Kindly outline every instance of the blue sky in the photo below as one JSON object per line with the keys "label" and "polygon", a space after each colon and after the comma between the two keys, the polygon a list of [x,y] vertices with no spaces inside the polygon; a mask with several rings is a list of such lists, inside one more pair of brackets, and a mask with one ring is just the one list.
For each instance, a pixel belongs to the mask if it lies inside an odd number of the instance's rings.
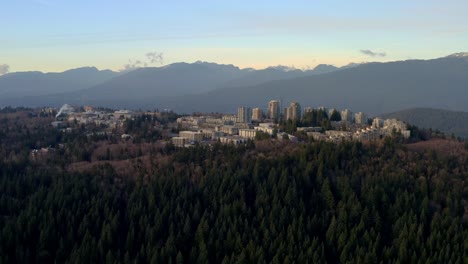
{"label": "blue sky", "polygon": [[[118,70],[138,60],[145,62],[145,54],[149,52],[163,52],[163,65],[180,61],[193,62],[198,60],[237,65],[241,67],[263,68],[272,65],[285,65],[300,68],[313,67],[320,63],[343,65],[353,62],[402,60],[411,58],[426,59],[439,57],[468,50],[468,0],[435,1],[431,0],[397,1],[359,1],[263,1],[207,1],[91,0],[5,0],[0,6],[0,16],[3,23],[0,36],[0,65],[9,65],[10,71],[38,70],[43,71],[59,71],[84,66],[95,66],[101,69]],[[159,66],[150,62],[148,66]],[[372,51],[364,54],[362,50]]]}

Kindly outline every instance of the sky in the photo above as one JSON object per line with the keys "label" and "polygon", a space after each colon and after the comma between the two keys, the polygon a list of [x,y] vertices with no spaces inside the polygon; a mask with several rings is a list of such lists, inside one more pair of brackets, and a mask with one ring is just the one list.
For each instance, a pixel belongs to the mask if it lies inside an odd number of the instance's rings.
{"label": "sky", "polygon": [[[332,64],[337,66],[368,61],[390,61],[412,59],[430,59],[468,50],[468,0],[411,0],[377,0],[280,1],[267,0],[207,1],[180,0],[176,1],[124,0],[2,0],[0,6],[0,18],[3,23],[0,27],[0,73],[33,70],[48,72],[56,72],[84,66],[94,66],[100,69],[122,70],[136,66],[158,66],[182,61],[186,62],[205,61],[236,65],[242,68],[263,68],[276,65],[291,66],[302,69],[314,67],[319,64]],[[157,60],[146,57],[148,53],[160,55]]]}

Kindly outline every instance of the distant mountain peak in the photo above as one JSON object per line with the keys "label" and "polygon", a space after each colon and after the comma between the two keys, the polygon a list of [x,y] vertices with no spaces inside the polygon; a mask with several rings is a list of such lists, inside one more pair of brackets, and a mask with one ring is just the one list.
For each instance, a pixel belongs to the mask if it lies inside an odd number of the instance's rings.
{"label": "distant mountain peak", "polygon": [[272,66],[265,68],[268,69],[272,69],[279,70],[285,72],[294,71],[298,70],[298,69],[294,67],[281,65],[276,65],[278,66]]}
{"label": "distant mountain peak", "polygon": [[468,58],[468,52],[458,52],[460,53],[455,53],[447,56],[447,57],[452,58]]}
{"label": "distant mountain peak", "polygon": [[338,70],[338,67],[334,66],[335,65],[324,64],[320,64],[315,67],[314,67],[312,71],[317,74],[326,73],[332,72]]}
{"label": "distant mountain peak", "polygon": [[353,68],[356,67],[366,64],[370,63],[372,62],[366,62],[356,63],[352,62],[348,64],[341,67],[341,69]]}
{"label": "distant mountain peak", "polygon": [[192,64],[210,64],[212,63],[204,61],[198,60]]}
{"label": "distant mountain peak", "polygon": [[85,67],[81,67],[67,70],[61,73],[72,72],[97,72],[100,70],[93,66],[83,66]]}

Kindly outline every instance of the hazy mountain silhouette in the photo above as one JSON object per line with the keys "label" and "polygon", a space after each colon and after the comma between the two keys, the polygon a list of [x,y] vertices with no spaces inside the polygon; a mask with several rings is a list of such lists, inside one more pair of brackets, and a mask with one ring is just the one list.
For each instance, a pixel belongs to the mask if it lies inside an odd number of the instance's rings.
{"label": "hazy mountain silhouette", "polygon": [[454,134],[455,136],[468,138],[468,112],[458,112],[438,109],[426,108],[415,108],[381,115],[379,116],[383,118],[396,118],[404,121],[410,124],[413,124],[421,128],[424,128],[442,131],[448,135]]}
{"label": "hazy mountain silhouette", "polygon": [[290,68],[283,66],[269,67],[265,69],[259,70],[251,71],[240,78],[228,82],[226,86],[251,86],[275,80],[282,80],[309,76],[326,73],[332,72],[337,70],[340,68],[330,65],[320,64],[312,70],[308,70],[304,71],[298,69]]}
{"label": "hazy mountain silhouette", "polygon": [[468,57],[465,52],[441,58],[429,60],[413,60],[379,63],[352,64],[338,69],[332,67],[322,66],[310,71],[302,71],[282,66],[271,67],[262,70],[240,69],[236,66],[202,62],[192,63],[177,63],[157,68],[142,68],[116,77],[89,88],[77,91],[39,96],[19,97],[7,100],[10,105],[38,106],[43,105],[59,105],[65,103],[98,105],[119,108],[166,108],[181,112],[205,111],[234,112],[239,105],[266,108],[267,102],[272,99],[282,99],[284,105],[296,100],[304,106],[323,106],[337,108],[348,108],[355,112],[360,111],[373,115],[417,107],[425,107],[464,111],[468,111]]}
{"label": "hazy mountain silhouette", "polygon": [[208,91],[218,88],[223,85],[229,80],[241,77],[247,73],[232,65],[223,65],[212,63],[200,62],[194,63],[175,63],[163,67],[147,68],[141,68],[120,76],[101,84],[79,92],[80,96],[83,96],[92,100],[100,100],[106,98],[110,100],[118,100],[124,98],[131,100],[135,100],[144,99],[149,97],[172,96],[183,95]]}
{"label": "hazy mountain silhouette", "polygon": [[25,72],[10,73],[2,76],[0,76],[0,100],[5,101],[11,98],[15,98],[25,96],[32,96],[75,91],[93,86],[113,78],[119,75],[119,73],[108,70],[104,70],[100,71],[94,67],[83,67],[59,73]]}
{"label": "hazy mountain silhouette", "polygon": [[[270,67],[262,70],[246,69],[241,69],[235,66],[204,62],[197,62],[193,63],[175,63],[163,67],[145,68],[136,69],[99,83],[93,83],[87,87],[74,88],[80,83],[75,83],[71,89],[66,89],[67,83],[61,82],[53,85],[53,92],[32,93],[21,91],[17,91],[16,98],[9,98],[8,103],[12,105],[30,105],[34,106],[47,104],[58,105],[68,102],[78,104],[101,104],[119,107],[119,105],[131,105],[137,107],[152,98],[158,99],[169,96],[183,96],[202,93],[220,88],[255,85],[269,81],[287,79],[316,74],[316,70],[303,71],[282,66]],[[18,78],[11,81],[11,86],[16,82],[20,84],[29,78]],[[63,86],[62,92],[54,88],[59,85]],[[337,69],[329,67],[325,71]],[[40,97],[32,97],[35,95],[45,95]],[[323,67],[319,70],[324,72]],[[67,78],[62,78],[65,82]]]}
{"label": "hazy mountain silhouette", "polygon": [[444,58],[429,60],[413,60],[382,63],[368,63],[330,73],[279,81],[274,81],[252,86],[227,89],[221,89],[190,97],[168,98],[153,103],[164,105],[165,108],[169,108],[184,112],[199,111],[234,111],[238,105],[246,105],[265,108],[269,99],[283,99],[283,103],[297,101],[304,106],[323,106],[338,108],[349,108],[354,111],[362,111],[372,115],[416,107],[425,107],[438,108],[462,111],[468,111],[468,57],[450,56]]}
{"label": "hazy mountain silhouette", "polygon": [[[273,80],[281,80],[313,75],[314,71],[305,71],[294,69],[290,69],[283,66],[271,67],[261,70],[245,69],[241,69],[235,66],[204,62],[197,62],[195,63],[175,63],[167,66],[155,68],[141,68],[80,92],[79,97],[86,98],[92,100],[99,100],[108,99],[119,100],[123,98],[138,100],[145,99],[149,97],[156,97],[175,96],[197,94],[221,88],[256,85]],[[328,71],[332,70],[328,67]]]}
{"label": "hazy mountain silhouette", "polygon": [[331,65],[323,64],[319,64],[312,70],[314,74],[320,74],[329,73],[337,70],[341,68]]}

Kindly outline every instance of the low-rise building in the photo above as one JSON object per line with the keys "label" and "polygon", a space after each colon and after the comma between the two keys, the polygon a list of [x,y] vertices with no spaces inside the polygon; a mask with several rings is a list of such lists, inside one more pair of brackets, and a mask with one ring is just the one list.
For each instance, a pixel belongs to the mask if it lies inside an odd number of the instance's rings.
{"label": "low-rise building", "polygon": [[224,115],[223,117],[222,115],[222,120],[228,121],[232,121],[234,123],[238,121],[238,117],[235,115]]}
{"label": "low-rise building", "polygon": [[258,130],[252,129],[239,129],[239,136],[245,138],[254,139],[256,135],[257,131]]}
{"label": "low-rise building", "polygon": [[177,124],[183,127],[187,127],[198,126],[204,123],[205,119],[203,118],[188,116],[184,117],[182,117],[177,119]]}
{"label": "low-rise building", "polygon": [[248,123],[242,123],[238,122],[234,124],[234,126],[240,129],[248,129],[252,127],[252,124]]}
{"label": "low-rise building", "polygon": [[287,138],[287,139],[293,142],[297,142],[298,140],[296,136],[283,132],[281,132],[277,134],[277,139],[279,140],[283,140],[286,136]]}
{"label": "low-rise building", "polygon": [[179,137],[183,137],[188,139],[189,142],[201,142],[203,139],[203,133],[199,132],[191,131],[180,131],[179,133]]}
{"label": "low-rise building", "polygon": [[273,127],[256,126],[255,128],[254,126],[254,130],[259,131],[261,131],[270,135],[273,135],[275,130],[275,128]]}
{"label": "low-rise building", "polygon": [[238,133],[239,128],[238,128],[234,126],[218,126],[216,130],[224,133],[228,135],[237,135]]}
{"label": "low-rise building", "polygon": [[306,132],[306,133],[308,137],[312,137],[315,140],[327,140],[328,138],[325,134],[317,132]]}
{"label": "low-rise building", "polygon": [[213,140],[216,140],[225,135],[223,132],[219,131],[214,131],[213,130],[212,135],[211,139]]}
{"label": "low-rise building", "polygon": [[133,111],[127,110],[118,110],[114,112],[114,117],[119,119],[121,118],[125,119],[129,119],[133,117],[134,117],[135,113]]}
{"label": "low-rise building", "polygon": [[321,132],[323,130],[322,127],[297,127],[297,131],[300,132],[300,131],[307,132]]}
{"label": "low-rise building", "polygon": [[173,137],[172,139],[172,143],[177,147],[183,147],[188,143],[188,139],[184,137]]}
{"label": "low-rise building", "polygon": [[224,136],[219,138],[220,142],[224,144],[231,144],[238,145],[247,142],[247,140],[248,139],[237,136]]}
{"label": "low-rise building", "polygon": [[400,121],[396,119],[386,119],[383,124],[384,128],[391,129],[395,129],[398,131],[402,131],[407,129],[407,124],[402,121]]}
{"label": "low-rise building", "polygon": [[205,139],[212,139],[213,131],[214,130],[208,129],[202,129],[204,130],[200,130],[198,131],[202,134],[202,138]]}
{"label": "low-rise building", "polygon": [[380,139],[382,135],[382,131],[379,129],[368,127],[368,128],[357,131],[353,134],[353,138],[354,140],[363,141],[369,141],[376,140]]}
{"label": "low-rise building", "polygon": [[352,134],[351,132],[343,131],[331,130],[327,130],[329,131],[325,131],[325,134],[333,141],[345,139],[343,140],[352,140]]}

